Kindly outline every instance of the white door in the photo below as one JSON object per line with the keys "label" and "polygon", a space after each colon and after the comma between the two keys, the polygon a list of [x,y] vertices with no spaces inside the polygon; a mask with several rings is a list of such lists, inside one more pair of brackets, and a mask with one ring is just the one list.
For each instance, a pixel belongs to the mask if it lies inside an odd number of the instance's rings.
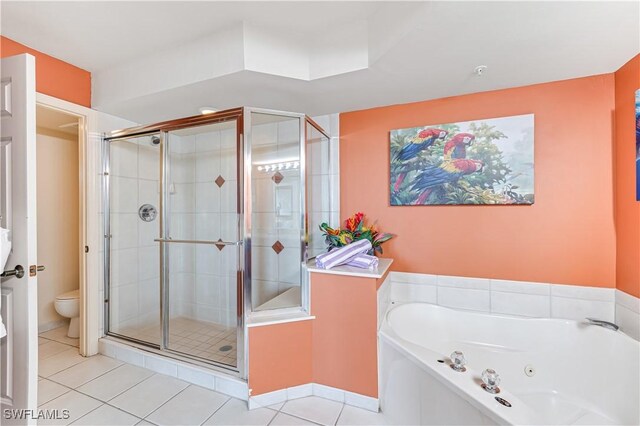
{"label": "white door", "polygon": [[8,334],[1,340],[0,365],[0,387],[2,402],[2,424],[23,423],[34,423],[29,418],[9,419],[7,409],[37,410],[38,341],[37,330],[37,279],[35,269],[29,270],[37,264],[36,207],[36,126],[35,57],[25,54],[1,59],[1,132],[2,162],[0,171],[3,189],[0,193],[5,195],[2,200],[2,226],[11,230],[12,250],[4,267],[4,271],[23,271],[14,275],[0,278],[2,300],[1,313]]}

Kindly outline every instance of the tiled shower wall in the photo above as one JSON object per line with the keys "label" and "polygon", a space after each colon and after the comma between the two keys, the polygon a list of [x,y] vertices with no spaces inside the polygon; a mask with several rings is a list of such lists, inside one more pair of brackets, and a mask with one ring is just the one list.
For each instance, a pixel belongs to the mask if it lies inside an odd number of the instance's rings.
{"label": "tiled shower wall", "polygon": [[326,222],[333,228],[340,226],[340,168],[339,113],[314,117],[314,121],[326,131],[331,138],[328,142],[314,140],[307,152],[308,158],[308,187],[307,194],[310,199],[309,206],[309,229],[310,237],[308,255],[311,257],[326,251],[326,244],[318,228],[321,223]]}
{"label": "tiled shower wall", "polygon": [[119,141],[111,143],[110,174],[111,196],[111,297],[110,310],[112,330],[117,332],[130,327],[159,324],[159,254],[157,244],[153,240],[158,236],[158,221],[150,222],[141,221],[137,213],[140,205],[147,203],[159,206],[159,149],[151,143],[150,136],[123,141]]}
{"label": "tiled shower wall", "polygon": [[[252,130],[252,178],[253,182],[252,195],[252,305],[254,309],[284,292],[301,284],[301,239],[299,198],[301,189],[298,169],[264,172],[256,168],[260,165],[299,159],[299,134],[298,119],[255,125]],[[339,220],[339,176],[337,136],[334,140],[321,140],[319,133],[312,132],[307,144],[307,193],[310,241],[309,255],[313,256],[324,249],[324,241],[319,236],[318,226],[322,221],[336,225]],[[328,133],[339,135],[338,114],[319,117],[315,119]]]}
{"label": "tiled shower wall", "polygon": [[[237,241],[239,237],[236,200],[237,188],[236,128],[230,128],[185,136],[169,135],[170,156],[169,189],[170,235],[173,239]],[[171,244],[169,248],[170,268],[170,317],[184,317],[232,326],[236,325],[236,273],[238,265],[239,248],[235,246],[217,246],[201,244]]]}

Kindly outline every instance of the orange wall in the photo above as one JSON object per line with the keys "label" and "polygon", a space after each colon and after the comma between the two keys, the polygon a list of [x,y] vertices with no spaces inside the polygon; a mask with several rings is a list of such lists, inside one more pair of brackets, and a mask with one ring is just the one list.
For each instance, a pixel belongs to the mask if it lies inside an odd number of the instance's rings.
{"label": "orange wall", "polygon": [[[385,245],[384,255],[395,259],[394,270],[411,272],[609,287],[615,286],[615,238],[613,204],[612,148],[614,97],[614,76],[610,74],[564,81],[345,113],[340,116],[340,157],[349,161],[341,161],[341,203],[342,217],[360,210],[379,222],[381,229],[398,235]],[[535,181],[536,201],[533,206],[424,206],[390,207],[389,202],[389,131],[394,129],[522,114],[535,113]]]}
{"label": "orange wall", "polygon": [[318,273],[311,273],[311,314],[317,317],[313,322],[313,382],[377,398],[378,394],[377,356],[377,281],[373,278],[355,277]]}
{"label": "orange wall", "polygon": [[635,200],[635,112],[635,91],[640,88],[640,55],[637,55],[615,73],[615,206],[617,245],[617,263],[616,288],[640,298],[640,202]]}
{"label": "orange wall", "polygon": [[317,383],[377,398],[378,393],[377,356],[377,288],[384,278],[379,279],[316,273],[310,275],[311,285],[311,314],[316,318],[306,321],[249,327],[249,385],[252,396],[309,383]]}
{"label": "orange wall", "polygon": [[30,48],[0,35],[0,57],[7,57],[25,53],[33,55],[36,59],[36,91],[45,94],[77,104],[89,107],[91,106],[91,73],[75,66]]}
{"label": "orange wall", "polygon": [[312,330],[312,320],[294,322],[249,328],[249,385],[252,396],[287,388],[312,382]]}

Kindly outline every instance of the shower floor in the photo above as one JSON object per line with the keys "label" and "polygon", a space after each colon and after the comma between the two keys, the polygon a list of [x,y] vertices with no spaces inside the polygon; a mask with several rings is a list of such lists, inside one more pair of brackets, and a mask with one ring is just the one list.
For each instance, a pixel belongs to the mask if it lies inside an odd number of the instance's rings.
{"label": "shower floor", "polygon": [[[237,360],[237,329],[224,326],[219,324],[182,317],[175,317],[170,320],[168,346],[172,350],[229,365],[236,366]],[[160,329],[157,325],[120,330],[118,334],[144,341],[159,344],[160,338]]]}

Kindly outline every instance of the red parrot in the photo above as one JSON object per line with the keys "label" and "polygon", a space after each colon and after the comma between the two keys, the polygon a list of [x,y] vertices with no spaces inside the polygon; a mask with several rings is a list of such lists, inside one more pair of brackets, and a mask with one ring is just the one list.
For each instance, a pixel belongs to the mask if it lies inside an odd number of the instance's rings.
{"label": "red parrot", "polygon": [[432,166],[425,168],[415,180],[411,188],[413,190],[418,190],[422,192],[413,204],[423,204],[435,188],[446,183],[455,182],[463,176],[471,174],[482,170],[484,165],[482,161],[466,159],[455,159],[453,160],[445,161],[438,166]]}
{"label": "red parrot", "polygon": [[[403,146],[393,159],[394,162],[407,162],[417,157],[418,154],[423,150],[431,146],[438,139],[442,139],[446,137],[448,133],[447,131],[435,128],[429,128],[421,131],[415,136],[409,139],[409,143]],[[404,172],[399,174],[393,189],[397,192],[406,175]]]}
{"label": "red parrot", "polygon": [[471,145],[475,139],[475,135],[468,133],[458,133],[445,143],[444,150],[444,158],[445,160],[466,158],[466,147]]}

